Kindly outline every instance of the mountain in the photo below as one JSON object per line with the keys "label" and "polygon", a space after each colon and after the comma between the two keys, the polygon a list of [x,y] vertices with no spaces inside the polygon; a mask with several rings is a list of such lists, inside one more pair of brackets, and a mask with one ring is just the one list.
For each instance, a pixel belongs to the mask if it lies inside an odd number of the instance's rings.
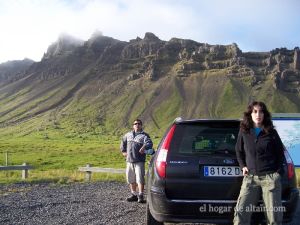
{"label": "mountain", "polygon": [[20,78],[25,72],[34,62],[33,60],[25,58],[26,59],[20,60],[8,61],[8,62],[0,64],[0,86],[4,86],[3,85],[16,80]]}
{"label": "mountain", "polygon": [[[146,33],[144,38],[137,38],[127,42],[104,36],[100,32],[96,32],[88,41],[82,41],[67,35],[61,36],[58,41],[50,45],[40,62],[31,63],[20,76],[17,69],[9,75],[12,79],[0,86],[0,135],[6,135],[15,134],[24,135],[40,132],[54,131],[67,137],[87,135],[112,134],[119,135],[129,128],[133,120],[138,117],[145,121],[145,130],[154,134],[161,135],[169,124],[178,116],[186,118],[240,118],[248,103],[252,100],[261,100],[266,102],[271,112],[300,112],[300,51],[298,47],[291,50],[284,48],[278,48],[268,52],[242,52],[235,43],[228,45],[212,45],[184,39],[174,38],[168,41],[161,40],[152,33]],[[9,77],[5,73],[0,70],[0,77]]]}

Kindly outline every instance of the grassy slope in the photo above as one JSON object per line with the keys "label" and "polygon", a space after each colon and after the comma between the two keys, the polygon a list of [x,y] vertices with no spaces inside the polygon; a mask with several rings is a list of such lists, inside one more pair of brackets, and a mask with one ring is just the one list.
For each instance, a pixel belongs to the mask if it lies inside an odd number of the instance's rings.
{"label": "grassy slope", "polygon": [[[153,138],[156,147],[165,130],[174,119],[179,116],[186,118],[239,118],[248,102],[252,98],[265,101],[272,112],[299,112],[299,106],[295,103],[300,102],[299,95],[288,94],[273,89],[271,81],[267,81],[259,88],[252,88],[247,79],[240,79],[228,78],[219,71],[209,71],[205,73],[192,74],[188,77],[182,78],[171,76],[162,77],[158,82],[152,82],[143,78],[131,81],[124,79],[112,81],[110,86],[104,84],[98,85],[96,81],[89,82],[74,94],[73,98],[58,108],[49,111],[22,123],[0,129],[0,152],[3,156],[0,160],[0,164],[4,164],[4,153],[9,151],[11,164],[20,164],[25,161],[37,167],[32,173],[33,179],[41,179],[41,177],[62,177],[67,176],[82,177],[76,173],[77,167],[90,163],[96,166],[117,168],[124,167],[124,160],[120,154],[118,148],[121,135],[131,128],[131,121],[137,117],[141,117],[145,122],[145,129]],[[5,100],[0,101],[2,112],[18,104],[24,100],[23,90],[18,90],[8,104]],[[31,105],[50,96],[52,92],[48,92],[31,102]],[[5,182],[9,180],[4,173],[0,173],[0,181]],[[62,97],[66,90],[58,90]],[[73,83],[66,83],[67,86],[75,85],[76,81]],[[33,94],[24,89],[24,94]],[[17,172],[12,172],[14,180]],[[50,103],[55,99],[49,98]]]}
{"label": "grassy slope", "polygon": [[227,118],[240,118],[242,115],[242,113],[245,109],[244,105],[247,105],[247,102],[249,98],[248,94],[250,89],[241,82],[231,79],[229,79],[225,85],[222,93],[221,96],[218,101],[218,105],[216,110],[216,114],[218,115],[222,115],[222,117]]}

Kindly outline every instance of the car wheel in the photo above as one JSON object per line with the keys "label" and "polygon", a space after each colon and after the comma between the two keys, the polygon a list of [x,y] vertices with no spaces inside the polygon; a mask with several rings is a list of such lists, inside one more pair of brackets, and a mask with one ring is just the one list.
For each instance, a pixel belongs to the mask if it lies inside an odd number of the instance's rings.
{"label": "car wheel", "polygon": [[165,223],[161,222],[160,222],[156,220],[155,219],[152,215],[149,209],[149,205],[147,202],[146,207],[146,225],[162,225]]}

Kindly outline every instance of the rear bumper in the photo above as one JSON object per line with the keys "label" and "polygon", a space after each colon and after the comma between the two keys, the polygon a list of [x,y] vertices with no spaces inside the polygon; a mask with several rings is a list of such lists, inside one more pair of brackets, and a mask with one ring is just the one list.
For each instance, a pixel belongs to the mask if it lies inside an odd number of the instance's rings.
{"label": "rear bumper", "polygon": [[158,192],[151,190],[148,197],[149,208],[152,215],[157,221],[164,222],[172,222],[177,223],[181,222],[188,223],[228,223],[232,221],[234,209],[237,201],[225,201],[221,202],[217,201],[215,202],[211,201],[199,200],[198,201],[192,200],[171,200],[167,198],[164,192]]}
{"label": "rear bumper", "polygon": [[[155,189],[151,189],[148,198],[149,205],[150,211],[152,215],[157,221],[164,222],[208,223],[214,223],[223,224],[229,223],[233,221],[234,209],[236,205],[236,200],[186,200],[188,199],[172,200],[168,199],[163,191]],[[299,195],[299,192],[296,188],[291,190],[290,194],[288,199],[284,199],[282,203],[285,209],[284,214],[284,222],[290,222],[292,219],[295,212],[296,212]],[[260,220],[264,220],[264,213],[253,213],[253,218]]]}

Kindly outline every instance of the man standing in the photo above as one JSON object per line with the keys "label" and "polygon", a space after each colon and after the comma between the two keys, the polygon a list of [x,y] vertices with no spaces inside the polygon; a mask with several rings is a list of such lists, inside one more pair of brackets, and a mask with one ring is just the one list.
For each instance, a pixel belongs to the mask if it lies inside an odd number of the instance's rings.
{"label": "man standing", "polygon": [[[126,165],[126,179],[129,184],[131,192],[131,196],[126,199],[130,202],[137,201],[140,203],[145,203],[144,196],[145,170],[145,166],[146,156],[145,151],[152,148],[153,144],[151,139],[149,135],[143,131],[142,126],[142,122],[140,119],[136,119],[133,124],[133,130],[125,134],[122,138],[120,148],[123,155],[126,159],[127,164]],[[138,186],[138,192],[136,191]]]}

